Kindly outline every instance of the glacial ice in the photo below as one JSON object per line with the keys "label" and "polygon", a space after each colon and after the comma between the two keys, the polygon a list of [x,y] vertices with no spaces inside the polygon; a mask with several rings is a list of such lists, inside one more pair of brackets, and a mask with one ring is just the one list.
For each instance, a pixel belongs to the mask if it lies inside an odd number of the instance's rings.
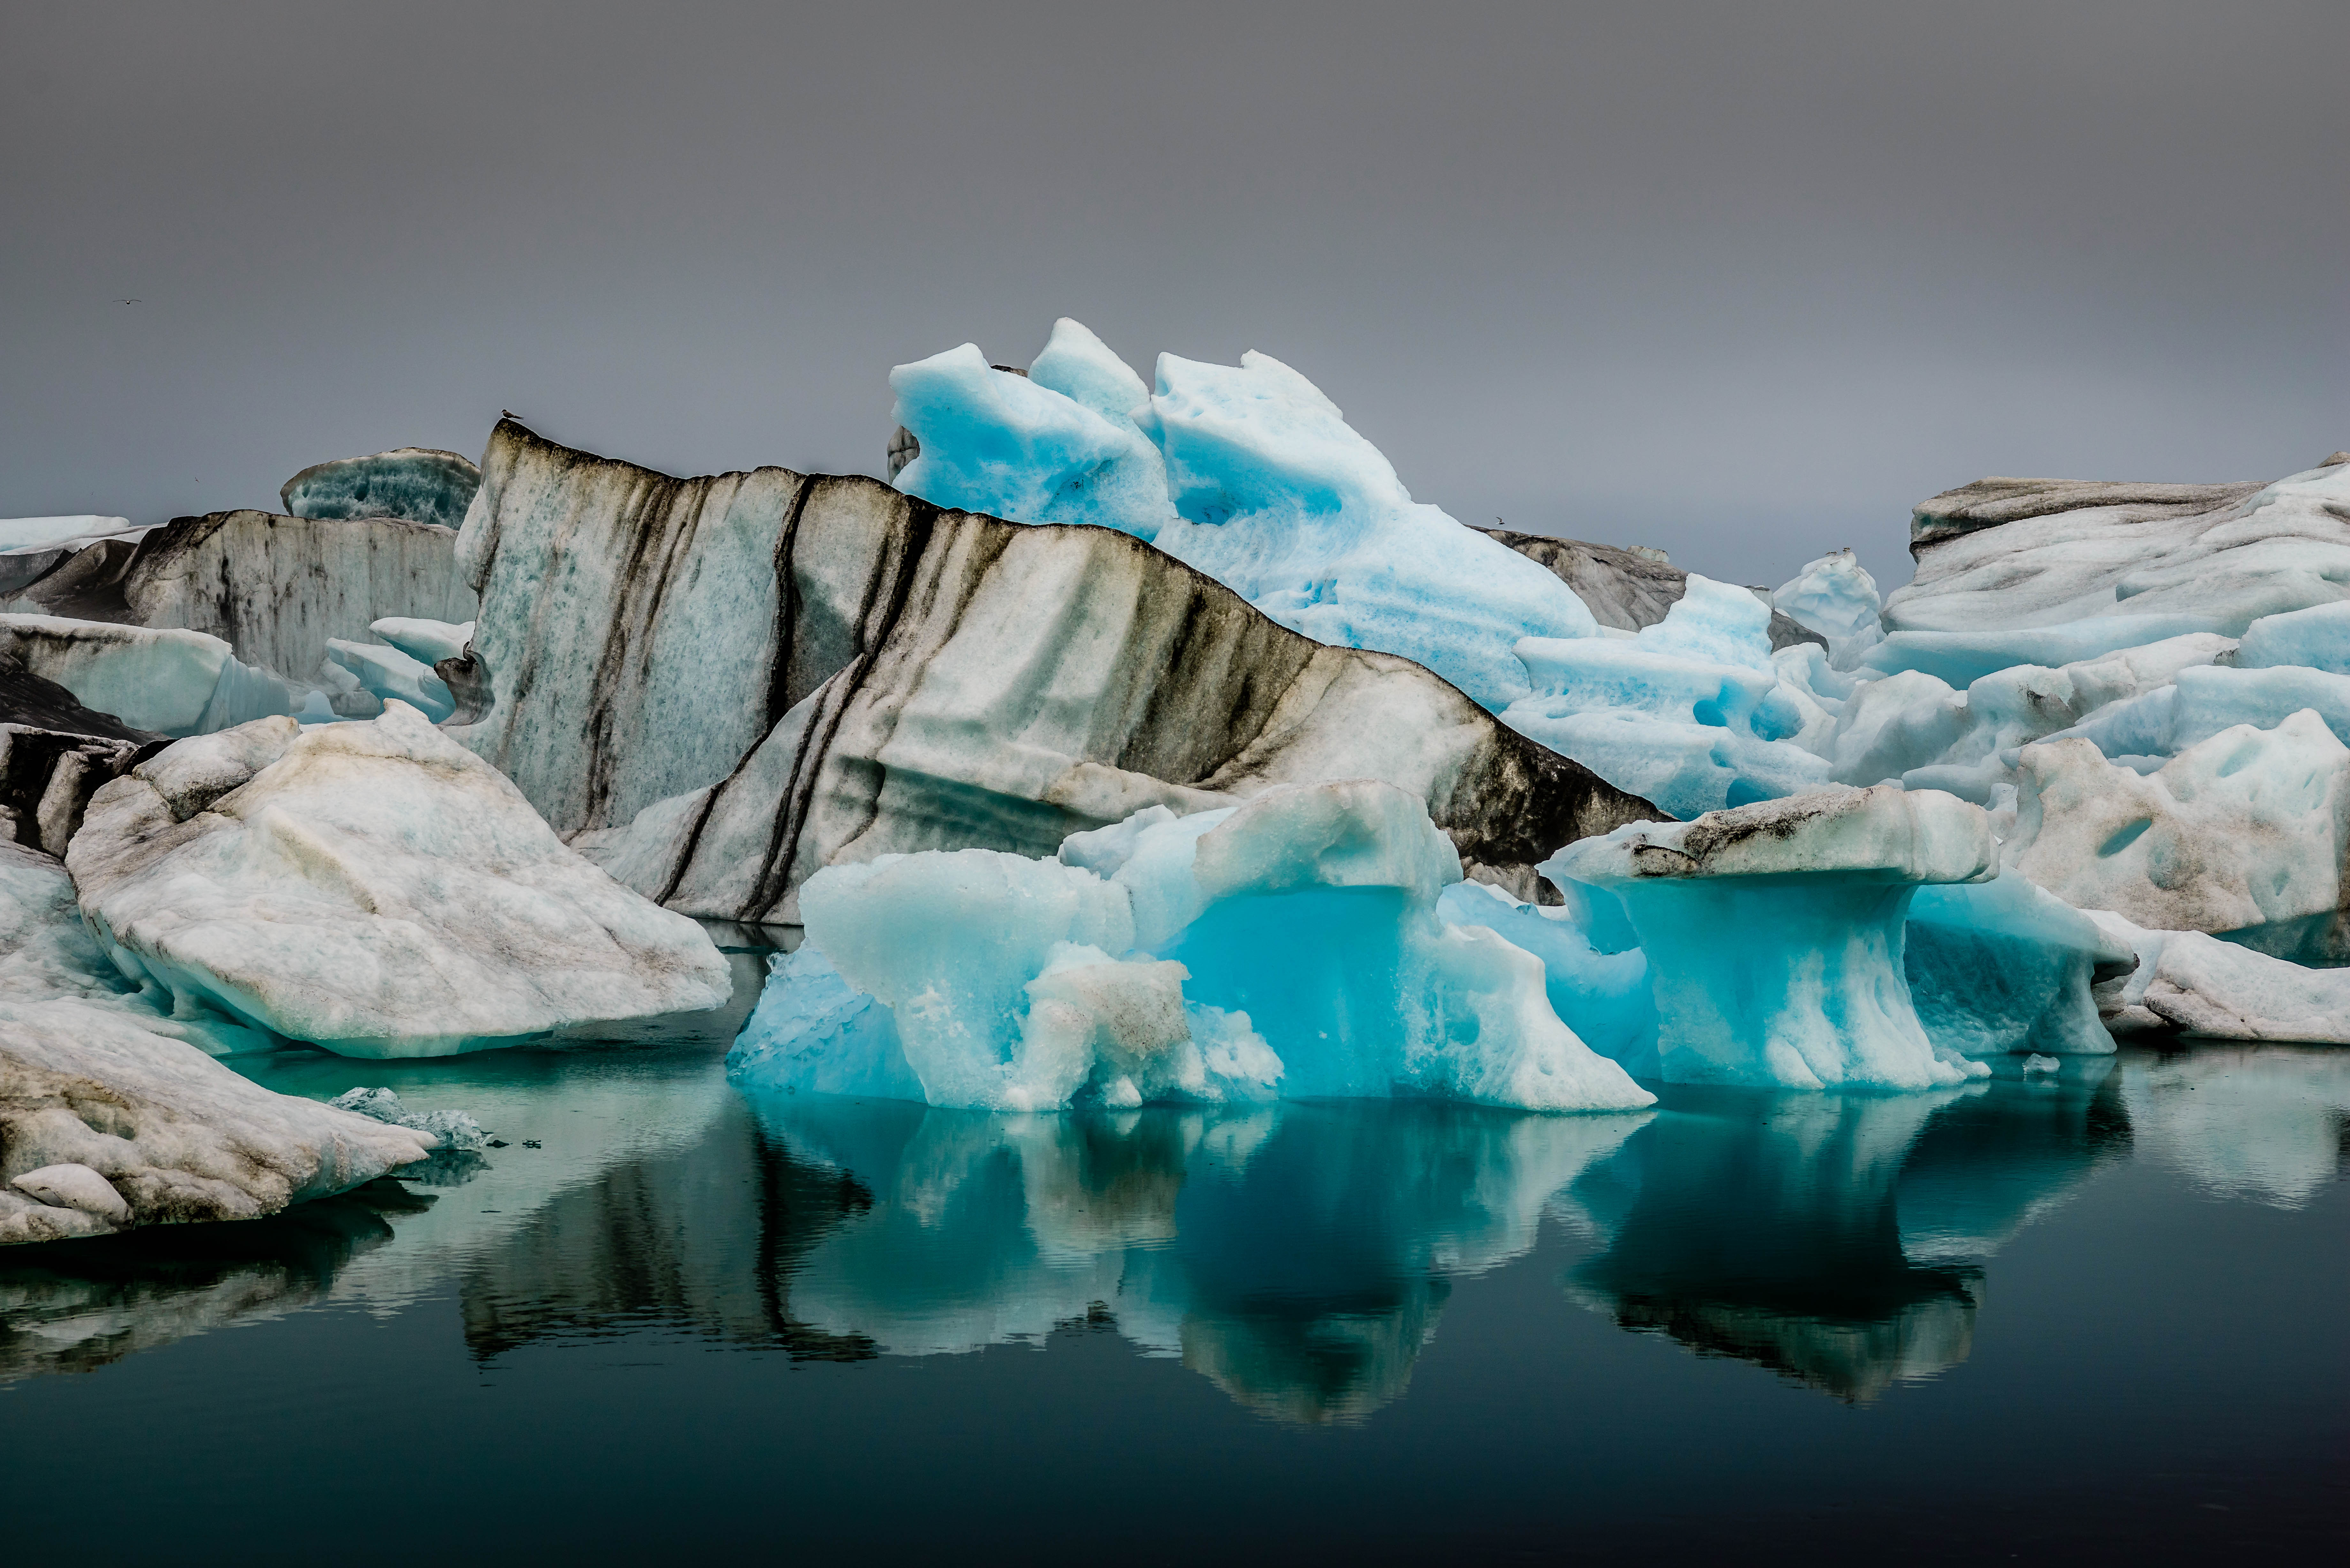
{"label": "glacial ice", "polygon": [[474,614],[473,597],[456,569],[456,537],[448,528],[387,517],[305,518],[242,510],[176,520],[146,535],[121,580],[122,618],[142,627],[187,628],[222,639],[244,662],[299,684],[317,679],[331,638],[357,639],[373,621],[391,616],[462,621]]}
{"label": "glacial ice", "polygon": [[502,1044],[559,1027],[706,1009],[723,1003],[731,989],[725,961],[697,926],[629,892],[566,848],[507,781],[397,701],[378,720],[307,728],[282,716],[179,743],[99,790],[67,856],[83,911],[109,956],[125,974],[186,1004],[205,1003],[256,1027],[349,1055],[438,1055]]}
{"label": "glacial ice", "polygon": [[1905,630],[1973,635],[1982,628],[2054,628],[2094,618],[2189,617],[2204,623],[2199,628],[2234,636],[2262,617],[2343,600],[2350,576],[2350,526],[2341,509],[2350,499],[2350,463],[2307,470],[2266,485],[2191,486],[2094,485],[2055,481],[1988,480],[1921,504],[1913,524],[1914,581],[1887,597],[1883,616],[1890,647]]}
{"label": "glacial ice", "polygon": [[1068,834],[1117,822],[1154,803],[1191,811],[1229,805],[1284,783],[1374,776],[1419,794],[1473,870],[1534,894],[1533,862],[1569,838],[1655,815],[1655,808],[1508,729],[1443,680],[1402,659],[1319,645],[1257,614],[1230,589],[1120,532],[1025,527],[970,513],[940,513],[870,478],[760,472],[681,481],[546,442],[509,420],[491,438],[483,492],[459,543],[484,597],[466,657],[441,667],[467,700],[449,732],[507,774],[575,847],[643,895],[697,916],[792,922],[800,884],[827,863],[966,846],[1049,856]]}
{"label": "glacial ice", "polygon": [[1065,317],[1029,377],[992,369],[972,344],[892,371],[898,421],[919,438],[922,453],[897,477],[899,487],[932,503],[1033,523],[1091,523],[1131,533],[1232,587],[1276,621],[1326,644],[1393,652],[1425,665],[1495,713],[1530,691],[1512,648],[1522,637],[1595,637],[1598,623],[1569,587],[1537,564],[1410,497],[1388,462],[1310,381],[1280,361],[1253,350],[1234,369],[1160,355],[1152,391],[1088,331]]}
{"label": "glacial ice", "polygon": [[331,638],[327,644],[328,660],[355,678],[359,687],[377,700],[379,712],[382,702],[395,700],[406,702],[437,723],[452,716],[455,701],[446,683],[426,664],[397,647],[360,643]]}
{"label": "glacial ice", "polygon": [[331,461],[305,468],[280,487],[281,503],[290,516],[322,520],[394,518],[456,529],[463,520],[481,481],[479,470],[471,460],[453,452],[431,449],[402,448],[361,457]]}
{"label": "glacial ice", "polygon": [[1684,596],[1661,620],[1627,638],[1525,638],[1515,646],[1534,692],[1504,709],[1503,722],[1679,817],[1800,792],[1828,783],[1829,770],[1820,758],[1788,741],[1803,730],[1805,712],[1782,686],[1766,630],[1770,610],[1746,590],[1691,575]]}
{"label": "glacial ice", "polygon": [[2147,929],[2110,911],[2084,911],[2109,935],[2132,946],[2138,961],[2132,974],[2098,985],[2097,1002],[2107,1028],[2116,1035],[2167,1030],[2197,1036],[2250,1041],[2350,1045],[2350,969],[2307,967],[2200,932]]}
{"label": "glacial ice", "polygon": [[416,618],[383,618],[373,622],[368,629],[384,642],[430,669],[443,659],[462,658],[474,632],[473,621],[457,624]]}
{"label": "glacial ice", "polygon": [[1628,928],[1605,949],[1596,944],[1588,916],[1572,907],[1541,906],[1521,902],[1486,882],[1462,881],[1447,887],[1438,899],[1438,914],[1448,925],[1488,928],[1544,963],[1545,993],[1555,1015],[1593,1050],[1639,1075],[1656,1075],[1657,1010],[1649,991],[1647,958],[1631,941]]}
{"label": "glacial ice", "polygon": [[2350,850],[2350,753],[2314,711],[2303,709],[2267,730],[2239,724],[2188,747],[2150,774],[2111,763],[2085,739],[2060,740],[2022,748],[2015,826],[2002,846],[2002,863],[2078,908],[2110,910],[2149,929],[2220,933],[2277,956],[2334,962],[2350,956],[2350,931],[2344,923],[2343,865]]}
{"label": "glacial ice", "polygon": [[160,1036],[119,1013],[70,999],[28,1002],[0,998],[0,1245],[99,1235],[136,1225],[255,1218],[306,1199],[339,1192],[425,1158],[436,1142],[432,1135],[381,1123],[263,1088],[218,1064],[191,1044]]}
{"label": "glacial ice", "polygon": [[0,553],[13,553],[130,532],[132,526],[127,518],[95,514],[66,515],[0,519]]}
{"label": "glacial ice", "polygon": [[[1419,1095],[1551,1110],[1627,1109],[1652,1099],[1560,1023],[1544,995],[1542,962],[1482,927],[1447,926],[1436,914],[1440,893],[1461,878],[1460,857],[1413,794],[1370,780],[1274,789],[1244,805],[1178,817],[1162,806],[1066,842],[1057,860],[1035,861],[993,851],[933,852],[825,868],[802,891],[807,940],[843,981],[890,1009],[906,1067],[931,1104],[1035,1111],[1088,1102],[1117,1106],[1163,1098],[1222,1101],[1284,1096]],[[816,1071],[836,1081],[883,1082],[896,1066],[802,1047],[851,1039],[879,1052],[885,1038],[814,961],[795,955],[769,981],[736,1069],[766,1087],[812,1087]]]}
{"label": "glacial ice", "polygon": [[1909,904],[1905,932],[1903,971],[1921,1023],[1933,1044],[1971,1058],[2025,1052],[2059,1055],[2110,1054],[2115,1044],[2101,1023],[2093,987],[2125,976],[2136,967],[2135,950],[2069,905],[2010,869],[1990,882],[1921,886]]}
{"label": "glacial ice", "polygon": [[1873,576],[1860,566],[1853,551],[1846,548],[1807,562],[1798,576],[1772,592],[1772,607],[1828,639],[1831,656],[1839,668],[1848,668],[1852,659],[1883,639],[1880,613],[1883,603]]}
{"label": "glacial ice", "polygon": [[35,615],[0,614],[0,655],[68,690],[79,702],[138,729],[182,738],[295,709],[300,700],[284,681],[239,661],[227,643],[202,632],[173,628],[159,629]]}
{"label": "glacial ice", "polygon": [[1635,825],[1566,846],[1541,867],[1555,884],[1584,883],[1620,897],[1646,954],[1659,1015],[1659,1073],[1668,1082],[1723,1082],[1798,1088],[1841,1086],[1920,1089],[1961,1083],[1985,1070],[1928,1040],[1903,976],[1903,923],[1918,885],[1982,880],[1996,866],[1988,818],[1981,809],[1942,793],[1879,785],[1865,790],[1835,788],[1706,815],[1691,823]]}

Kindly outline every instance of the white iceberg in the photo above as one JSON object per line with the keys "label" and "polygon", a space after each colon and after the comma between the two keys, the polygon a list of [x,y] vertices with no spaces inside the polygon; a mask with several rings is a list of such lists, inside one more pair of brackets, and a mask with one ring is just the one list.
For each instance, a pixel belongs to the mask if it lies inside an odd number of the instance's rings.
{"label": "white iceberg", "polygon": [[2343,867],[2350,849],[2350,753],[2313,711],[2303,710],[2266,730],[2239,724],[2189,746],[2149,775],[2110,763],[2086,739],[2058,740],[2023,747],[2014,830],[2002,846],[2002,863],[2077,908],[2111,910],[2147,929],[2237,934],[2237,940],[2280,956],[2326,960],[2350,956],[2350,931],[2345,930]]}
{"label": "white iceberg", "polygon": [[698,926],[629,892],[567,848],[504,778],[396,701],[379,720],[302,728],[289,718],[275,718],[175,745],[98,792],[67,856],[84,913],[112,961],[133,980],[275,1033],[352,1055],[438,1055],[502,1044],[558,1028],[705,1009],[723,1003],[731,989],[726,963]]}
{"label": "white iceberg", "polygon": [[2313,969],[2200,932],[2147,929],[2110,911],[2085,911],[2108,934],[2133,946],[2138,963],[2131,975],[2098,985],[2097,1002],[2109,1030],[2118,1035],[2161,1030],[2218,1039],[2298,1044],[2350,1044],[2350,969]]}
{"label": "white iceberg", "polygon": [[0,1001],[0,1245],[99,1235],[137,1225],[255,1218],[303,1200],[338,1192],[426,1158],[437,1141],[432,1134],[383,1123],[261,1088],[187,1044],[160,1037],[120,1014],[73,1000]]}

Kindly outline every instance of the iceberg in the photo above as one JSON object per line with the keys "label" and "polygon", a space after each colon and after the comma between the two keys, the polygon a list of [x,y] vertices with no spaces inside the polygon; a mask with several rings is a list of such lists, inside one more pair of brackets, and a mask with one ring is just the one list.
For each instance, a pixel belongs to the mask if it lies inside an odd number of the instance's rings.
{"label": "iceberg", "polygon": [[159,1036],[120,1014],[71,999],[28,1002],[0,998],[0,1245],[89,1237],[149,1224],[256,1218],[300,1201],[340,1192],[426,1158],[438,1141],[432,1134],[390,1125],[261,1088],[188,1044]]}
{"label": "iceberg", "polygon": [[1534,691],[1504,710],[1503,722],[1591,768],[1602,777],[1681,816],[1802,792],[1829,782],[1828,765],[1789,740],[1804,728],[1804,712],[1782,688],[1766,632],[1769,610],[1748,591],[1691,575],[1684,596],[1662,618],[1628,638],[1524,639],[1515,648]]}
{"label": "iceberg", "polygon": [[433,1056],[514,1043],[556,1028],[715,1008],[730,994],[727,963],[697,926],[629,892],[566,848],[507,781],[397,701],[377,721],[303,727],[277,716],[177,744],[98,791],[67,855],[83,913],[108,955],[125,975],[181,1004],[212,1007],[255,1028],[352,1056]]}
{"label": "iceberg", "polygon": [[[1546,1110],[1630,1109],[1652,1100],[1615,1064],[1592,1053],[1550,1010],[1542,962],[1483,927],[1447,925],[1436,913],[1442,890],[1461,879],[1461,858],[1413,794],[1373,780],[1272,790],[1245,805],[1177,816],[1162,805],[1066,842],[1051,862],[981,850],[929,853],[825,868],[803,890],[807,946],[821,951],[836,979],[889,1009],[904,1068],[931,1104],[1020,1111],[1176,1099],[1217,1103],[1285,1096],[1429,1096]],[[814,1088],[816,1070],[837,1082],[906,1082],[895,1062],[765,1044],[849,1030],[868,1050],[885,1050],[890,1033],[848,1015],[853,1002],[826,983],[830,977],[796,954],[771,979],[733,1064],[763,1087]]]}
{"label": "iceberg", "polygon": [[2189,746],[2148,775],[2108,762],[2086,739],[2058,740],[2023,747],[2014,828],[2002,846],[2002,863],[2076,908],[2114,911],[2141,927],[2219,933],[2276,956],[2336,962],[2350,955],[2342,867],[2350,851],[2350,753],[2314,712],[2303,709],[2266,731],[2239,724]]}
{"label": "iceberg", "polygon": [[[1587,909],[1593,890],[1575,888],[1584,907],[1540,906],[1517,900],[1487,882],[1461,881],[1447,887],[1438,898],[1438,915],[1450,926],[1486,928],[1543,961],[1545,994],[1555,1014],[1593,1050],[1641,1076],[1656,1076],[1657,1010],[1649,988],[1647,961],[1625,926],[1613,940]],[[1620,908],[1613,911],[1621,927]]]}
{"label": "iceberg", "polygon": [[1921,886],[1909,904],[1902,969],[1922,1025],[1934,1045],[1971,1058],[2023,1052],[2054,1056],[2110,1054],[2116,1044],[2101,1023],[2094,987],[2126,977],[2137,967],[2136,951],[2069,905],[2012,870],[1989,882]]}
{"label": "iceberg", "polygon": [[390,518],[309,519],[243,510],[175,520],[146,535],[122,577],[123,620],[152,628],[187,628],[221,639],[245,662],[296,682],[310,682],[327,660],[329,638],[355,639],[374,621],[392,616],[462,622],[474,615],[473,597],[456,570],[454,535],[447,528]]}
{"label": "iceberg", "polygon": [[1905,631],[1975,638],[1981,628],[2065,628],[2070,636],[2088,635],[2092,619],[2188,618],[2202,624],[2178,628],[2239,636],[2256,618],[2350,598],[2350,524],[2341,509],[2350,499],[2350,464],[2328,463],[2274,482],[2224,485],[2109,484],[2064,481],[1990,479],[1932,498],[1917,507],[1911,529],[1916,578],[1887,598],[1883,620],[1891,636],[1877,656],[1890,658]]}
{"label": "iceberg", "polygon": [[331,461],[303,469],[280,488],[281,502],[287,515],[321,520],[396,518],[455,530],[463,520],[481,481],[479,468],[461,454],[431,449],[402,448],[362,457]]}
{"label": "iceberg", "polygon": [[506,421],[490,441],[484,483],[458,545],[483,599],[468,654],[437,667],[462,705],[487,693],[449,732],[502,771],[581,852],[648,897],[701,917],[755,921],[795,920],[799,887],[820,867],[937,848],[981,847],[1045,857],[1070,834],[1118,822],[1153,804],[1186,812],[1229,805],[1284,784],[1374,776],[1419,794],[1471,868],[1534,897],[1533,863],[1562,842],[1658,811],[1501,724],[1443,681],[1400,658],[1322,647],[1266,619],[1228,589],[1124,534],[1092,528],[1029,527],[929,506],[870,479],[760,472],[682,481],[556,446]]}
{"label": "iceberg", "polygon": [[0,657],[63,689],[78,702],[130,729],[175,737],[204,733],[258,717],[293,712],[300,700],[286,683],[241,662],[225,641],[202,632],[175,628],[159,629],[35,615],[0,614]]}
{"label": "iceberg", "polygon": [[[1671,565],[1662,550],[1643,546],[1622,547],[1503,529],[1480,527],[1475,529],[1544,566],[1571,588],[1602,628],[1633,632],[1659,622],[1685,594],[1689,573]],[[1769,643],[1774,651],[1809,643],[1826,649],[1826,638],[1773,608],[1768,625]]]}
{"label": "iceberg", "polygon": [[1772,608],[1825,639],[1833,659],[1840,668],[1848,668],[1851,660],[1883,639],[1880,614],[1883,602],[1873,576],[1861,566],[1854,552],[1848,547],[1806,563],[1800,574],[1771,593]]}
{"label": "iceberg", "polygon": [[1958,1085],[1987,1069],[1929,1041],[1903,976],[1903,924],[1918,885],[1983,880],[1997,865],[1987,815],[1947,794],[1880,785],[1865,790],[1837,788],[1717,812],[1688,823],[1633,825],[1565,847],[1540,867],[1555,884],[1581,883],[1619,897],[1646,955],[1659,1015],[1659,1075],[1669,1083],[1711,1082],[1794,1088],[1843,1086],[1913,1090]]}
{"label": "iceberg", "polygon": [[1558,576],[1495,540],[1411,499],[1389,463],[1302,374],[1253,350],[1235,369],[1160,355],[1152,390],[1081,325],[1064,317],[1027,376],[992,369],[973,344],[892,370],[898,422],[918,438],[921,453],[896,477],[899,487],[935,504],[992,514],[1027,524],[1089,523],[1129,532],[1230,587],[1276,622],[1326,644],[1396,653],[1431,670],[1494,713],[1530,691],[1512,649],[1522,637],[1590,638],[1599,629],[1591,611]]}
{"label": "iceberg", "polygon": [[2133,973],[2098,985],[2095,998],[2108,1029],[2116,1035],[2166,1031],[2215,1039],[2323,1044],[2350,1044],[2350,969],[2313,969],[2200,932],[2147,929],[2108,911],[2085,910],[2108,935],[2131,945],[2138,961]]}
{"label": "iceberg", "polygon": [[368,629],[388,646],[394,648],[429,669],[446,659],[463,658],[474,632],[473,621],[455,624],[419,618],[384,618],[372,622]]}

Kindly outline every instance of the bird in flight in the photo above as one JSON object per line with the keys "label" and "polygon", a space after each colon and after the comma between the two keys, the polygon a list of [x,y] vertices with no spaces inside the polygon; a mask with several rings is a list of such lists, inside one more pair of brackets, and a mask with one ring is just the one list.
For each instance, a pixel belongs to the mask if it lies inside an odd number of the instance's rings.
{"label": "bird in flight", "polygon": [[114,303],[126,306],[133,305],[144,302],[140,299],[135,298],[116,299]]}

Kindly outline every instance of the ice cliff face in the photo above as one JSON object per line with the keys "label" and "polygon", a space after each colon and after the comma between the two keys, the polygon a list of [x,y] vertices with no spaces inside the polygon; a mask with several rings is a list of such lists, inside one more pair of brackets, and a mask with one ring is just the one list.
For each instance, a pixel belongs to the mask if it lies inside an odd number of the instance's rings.
{"label": "ice cliff face", "polygon": [[765,471],[681,481],[553,445],[509,421],[494,433],[459,549],[482,606],[460,684],[478,686],[486,708],[451,732],[503,772],[586,854],[639,891],[696,915],[753,920],[794,919],[797,888],[820,867],[931,848],[982,846],[1033,856],[1153,804],[1186,812],[1231,805],[1287,782],[1378,777],[1418,795],[1473,870],[1534,895],[1531,864],[1558,844],[1657,810],[1498,723],[1454,689],[1401,659],[1316,644],[1272,622],[1223,587],[1128,535],[1097,528],[1032,528],[930,506],[871,480]]}

